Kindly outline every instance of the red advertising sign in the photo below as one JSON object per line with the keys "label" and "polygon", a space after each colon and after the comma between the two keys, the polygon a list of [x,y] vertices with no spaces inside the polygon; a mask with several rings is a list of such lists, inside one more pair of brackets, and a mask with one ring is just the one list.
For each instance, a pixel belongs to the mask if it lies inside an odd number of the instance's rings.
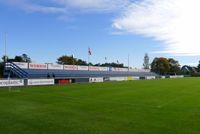
{"label": "red advertising sign", "polygon": [[47,64],[39,64],[29,63],[29,69],[47,69]]}
{"label": "red advertising sign", "polygon": [[64,70],[78,70],[78,66],[74,65],[64,65]]}

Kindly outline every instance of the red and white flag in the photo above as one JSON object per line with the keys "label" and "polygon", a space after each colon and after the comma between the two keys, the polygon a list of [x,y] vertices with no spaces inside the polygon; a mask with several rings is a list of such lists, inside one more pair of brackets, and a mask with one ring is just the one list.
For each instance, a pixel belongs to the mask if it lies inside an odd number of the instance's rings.
{"label": "red and white flag", "polygon": [[88,48],[88,55],[92,55],[92,52],[90,48]]}

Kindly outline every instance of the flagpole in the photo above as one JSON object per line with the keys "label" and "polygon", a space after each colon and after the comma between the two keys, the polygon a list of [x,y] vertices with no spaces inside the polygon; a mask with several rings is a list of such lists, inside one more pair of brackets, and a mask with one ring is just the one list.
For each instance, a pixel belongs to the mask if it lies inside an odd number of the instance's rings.
{"label": "flagpole", "polygon": [[90,64],[89,66],[90,62],[90,56],[88,52],[88,70],[89,72],[89,68]]}
{"label": "flagpole", "polygon": [[90,65],[90,57],[92,54],[90,47],[88,47],[88,72],[90,69],[89,70]]}
{"label": "flagpole", "polygon": [[105,65],[107,62],[107,57],[105,57]]}
{"label": "flagpole", "polygon": [[90,65],[90,47],[88,47],[88,72],[90,69],[89,70]]}

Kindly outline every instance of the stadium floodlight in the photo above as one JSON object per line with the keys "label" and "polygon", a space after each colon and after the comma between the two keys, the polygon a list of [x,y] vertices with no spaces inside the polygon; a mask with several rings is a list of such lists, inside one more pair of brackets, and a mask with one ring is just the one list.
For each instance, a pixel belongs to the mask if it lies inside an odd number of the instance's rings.
{"label": "stadium floodlight", "polygon": [[129,64],[130,64],[129,60],[130,56],[128,53],[128,72],[129,72],[130,65]]}
{"label": "stadium floodlight", "polygon": [[5,53],[4,62],[6,63],[8,58],[7,57],[7,33],[5,33],[5,42],[4,43],[5,47],[4,45],[5,49],[4,51]]}

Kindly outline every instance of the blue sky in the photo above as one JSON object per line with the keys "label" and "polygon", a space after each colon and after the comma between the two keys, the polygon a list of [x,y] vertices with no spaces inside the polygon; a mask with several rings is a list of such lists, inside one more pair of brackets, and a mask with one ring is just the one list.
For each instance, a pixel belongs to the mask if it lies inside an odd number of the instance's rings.
{"label": "blue sky", "polygon": [[[38,63],[55,62],[58,57],[62,55],[70,55],[74,53],[75,57],[87,60],[87,53],[88,45],[92,51],[91,61],[94,63],[101,63],[105,62],[105,57],[108,58],[107,62],[118,61],[127,65],[128,61],[127,62],[128,53],[130,56],[130,65],[134,67],[140,67],[142,66],[144,54],[147,52],[153,61],[153,58],[162,56],[167,57],[171,57],[179,60],[181,64],[189,64],[193,65],[198,64],[200,52],[200,49],[197,38],[194,38],[191,34],[192,33],[198,34],[198,23],[193,27],[191,29],[191,22],[183,21],[191,14],[183,16],[179,15],[177,10],[172,10],[180,6],[188,9],[188,6],[192,7],[197,3],[190,5],[186,1],[185,5],[176,4],[181,0],[175,0],[177,3],[172,2],[172,0],[164,0],[161,3],[155,4],[155,0],[145,0],[141,1],[125,0],[76,0],[72,1],[66,0],[51,0],[47,1],[43,0],[36,2],[32,0],[8,0],[6,1],[0,0],[0,32],[1,36],[0,45],[0,55],[4,55],[4,44],[3,33],[7,31],[8,37],[8,55],[11,57],[25,53],[26,53],[31,57],[33,61]],[[182,27],[186,28],[188,27],[189,34],[183,34]],[[185,25],[180,26],[181,22],[185,22]],[[172,30],[172,28],[177,28],[177,30]],[[152,8],[157,10],[149,10]],[[186,41],[185,37],[189,37]],[[174,12],[168,12],[168,10],[172,11]],[[181,19],[176,19],[180,17],[181,16]],[[192,20],[194,18],[188,18]],[[193,43],[188,45],[187,43]]]}

